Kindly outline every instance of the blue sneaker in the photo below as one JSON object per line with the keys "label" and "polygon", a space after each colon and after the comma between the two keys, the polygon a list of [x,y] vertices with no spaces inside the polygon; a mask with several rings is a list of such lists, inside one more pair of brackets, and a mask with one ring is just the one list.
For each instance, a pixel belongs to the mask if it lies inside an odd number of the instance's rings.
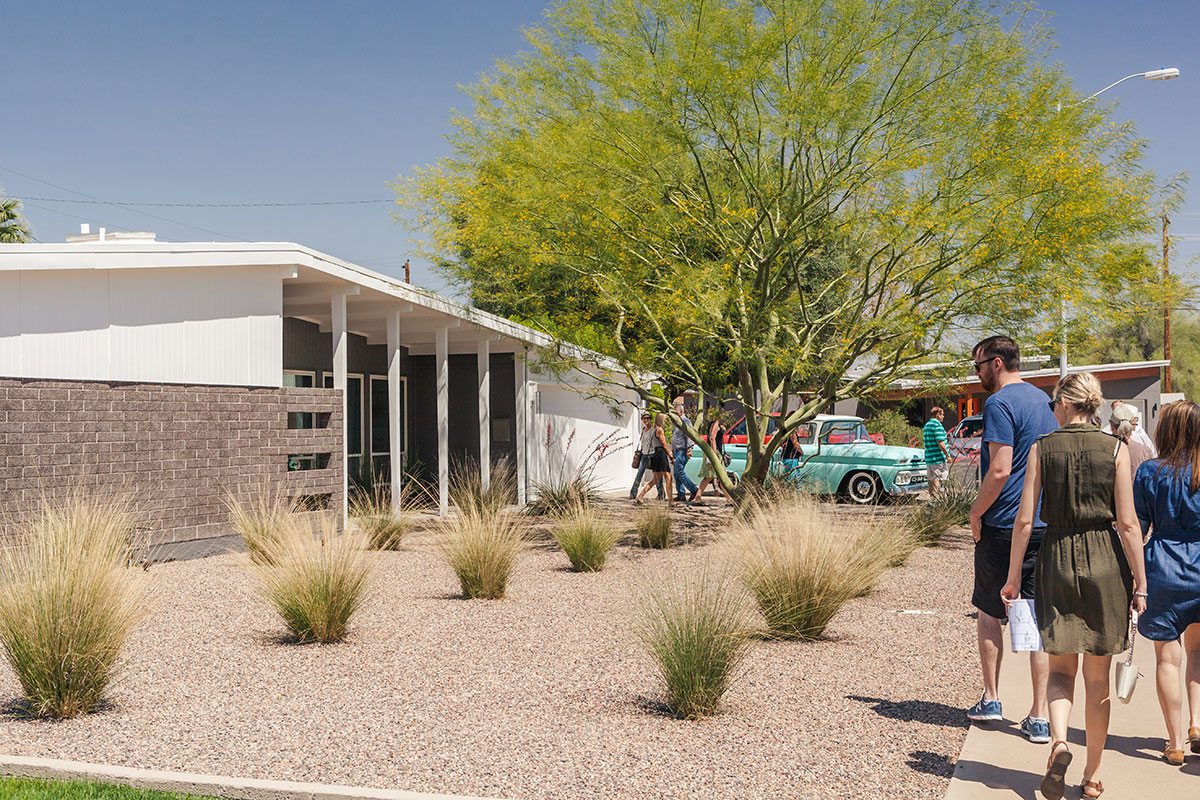
{"label": "blue sneaker", "polygon": [[1003,719],[1001,702],[998,700],[987,700],[981,697],[981,700],[967,711],[967,716],[969,720],[978,722],[983,721],[998,721]]}
{"label": "blue sneaker", "polygon": [[1027,717],[1020,722],[1020,731],[1030,742],[1035,743],[1042,744],[1050,742],[1050,736],[1049,723],[1047,719],[1030,717]]}

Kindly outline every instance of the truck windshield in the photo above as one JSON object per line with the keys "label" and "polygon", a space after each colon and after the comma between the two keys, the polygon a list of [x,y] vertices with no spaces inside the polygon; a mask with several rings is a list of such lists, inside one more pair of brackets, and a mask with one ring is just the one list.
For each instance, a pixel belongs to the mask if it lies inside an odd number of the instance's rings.
{"label": "truck windshield", "polygon": [[824,423],[820,437],[821,444],[838,444],[871,443],[872,441],[865,427],[862,422],[849,420],[842,420]]}

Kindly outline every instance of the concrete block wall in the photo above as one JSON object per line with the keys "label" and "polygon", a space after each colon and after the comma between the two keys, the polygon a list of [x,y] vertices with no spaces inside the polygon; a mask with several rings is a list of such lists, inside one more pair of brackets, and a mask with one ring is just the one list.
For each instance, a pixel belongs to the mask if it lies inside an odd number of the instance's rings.
{"label": "concrete block wall", "polygon": [[[116,382],[81,382],[0,377],[0,524],[8,526],[42,500],[73,487],[127,497],[155,545],[231,534],[223,499],[227,493],[247,500],[262,486],[279,485],[287,495],[329,496],[330,508],[341,508],[343,488],[341,392],[333,389],[236,387]],[[288,472],[289,454],[320,454],[320,469]],[[288,430],[288,412],[311,412],[318,428]]]}

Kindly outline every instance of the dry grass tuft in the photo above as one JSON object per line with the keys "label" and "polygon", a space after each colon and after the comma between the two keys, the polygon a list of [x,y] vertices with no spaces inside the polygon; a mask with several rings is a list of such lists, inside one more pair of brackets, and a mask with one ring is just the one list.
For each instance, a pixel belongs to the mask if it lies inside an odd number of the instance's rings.
{"label": "dry grass tuft", "polygon": [[602,569],[612,548],[620,538],[621,532],[593,511],[581,510],[574,515],[566,518],[555,528],[553,534],[555,539],[565,552],[573,568],[578,572],[598,571]]}
{"label": "dry grass tuft", "polygon": [[69,718],[95,709],[118,670],[120,652],[128,636],[144,615],[144,587],[139,571],[129,567],[134,522],[127,503],[90,497],[74,490],[56,504],[45,500],[27,521],[18,524],[19,543],[0,551],[0,642],[22,688],[31,713],[37,717]]}
{"label": "dry grass tuft", "polygon": [[938,544],[945,533],[951,528],[966,525],[969,521],[970,509],[978,494],[978,486],[974,484],[967,484],[952,480],[945,480],[941,485],[938,492],[927,502],[916,506],[907,514],[907,525],[919,545],[934,546]]}
{"label": "dry grass tuft", "polygon": [[517,488],[515,470],[508,461],[502,461],[492,465],[489,471],[489,484],[487,490],[483,489],[480,469],[478,463],[472,460],[456,460],[451,466],[448,492],[450,500],[456,508],[482,514],[498,514],[508,505],[515,502]]}
{"label": "dry grass tuft", "polygon": [[914,543],[908,530],[887,519],[859,514],[841,514],[815,500],[800,498],[775,508],[760,506],[735,523],[724,541],[724,552],[760,609],[772,636],[787,639],[814,639],[821,636],[829,622],[848,600],[869,593],[885,570],[911,552]]}
{"label": "dry grass tuft", "polygon": [[378,550],[399,550],[404,538],[413,526],[412,521],[403,513],[392,508],[390,488],[381,484],[376,484],[373,488],[361,490],[353,494],[350,504],[349,514],[371,548]]}
{"label": "dry grass tuft", "polygon": [[642,547],[661,549],[669,548],[671,541],[671,517],[668,510],[659,508],[653,508],[640,513],[636,518],[635,523],[639,541]]}
{"label": "dry grass tuft", "polygon": [[700,574],[644,589],[640,601],[637,628],[640,640],[656,667],[667,706],[675,716],[684,719],[697,719],[715,714],[722,697],[739,672],[751,645],[754,632],[752,612],[744,592],[722,575],[715,575],[706,569]]}
{"label": "dry grass tuft", "polygon": [[276,538],[285,529],[294,513],[306,510],[288,497],[280,483],[271,484],[264,479],[251,491],[250,500],[241,500],[232,493],[226,493],[223,501],[230,515],[232,526],[243,538],[249,556],[257,564],[269,563],[269,554],[278,544]]}
{"label": "dry grass tuft", "polygon": [[437,531],[437,545],[442,555],[458,577],[464,598],[472,599],[500,599],[504,597],[515,564],[524,547],[526,535],[524,523],[518,516],[470,506],[458,509],[456,514],[443,520]]}
{"label": "dry grass tuft", "polygon": [[365,536],[357,531],[338,532],[336,519],[327,516],[317,522],[315,529],[294,516],[280,518],[271,534],[263,541],[264,549],[259,558],[250,553],[242,565],[255,580],[260,594],[273,605],[292,634],[302,643],[314,641],[328,643],[340,641],[345,635],[352,617],[361,607],[369,595],[375,563]]}

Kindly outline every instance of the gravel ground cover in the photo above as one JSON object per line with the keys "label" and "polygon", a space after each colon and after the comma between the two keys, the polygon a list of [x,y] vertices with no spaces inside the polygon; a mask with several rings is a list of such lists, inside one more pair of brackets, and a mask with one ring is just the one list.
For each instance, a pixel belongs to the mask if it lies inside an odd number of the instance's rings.
{"label": "gravel ground cover", "polygon": [[855,600],[833,621],[823,642],[757,642],[720,715],[702,722],[681,722],[663,714],[649,663],[636,647],[629,629],[638,586],[702,566],[728,510],[710,507],[674,511],[686,543],[665,551],[640,550],[625,539],[601,573],[571,573],[566,557],[544,538],[547,522],[533,522],[541,537],[521,563],[504,601],[457,600],[457,582],[424,535],[415,535],[400,552],[380,554],[379,590],[353,623],[347,641],[333,646],[287,644],[282,623],[255,597],[231,554],[151,567],[153,613],[128,645],[128,667],[103,711],[56,724],[21,717],[18,684],[6,664],[0,668],[0,752],[159,769],[512,798],[810,798],[847,797],[941,798],[966,733],[962,710],[977,691],[973,623],[969,615],[970,541],[965,531],[950,533],[939,547],[919,549],[904,567],[888,572],[875,594]]}

